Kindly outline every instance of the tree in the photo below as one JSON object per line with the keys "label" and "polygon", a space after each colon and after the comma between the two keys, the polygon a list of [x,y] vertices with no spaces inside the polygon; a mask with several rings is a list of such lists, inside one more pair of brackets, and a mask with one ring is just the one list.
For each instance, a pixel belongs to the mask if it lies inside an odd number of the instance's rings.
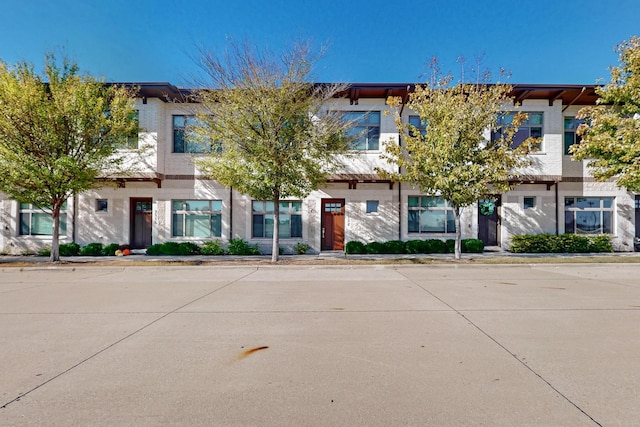
{"label": "tree", "polygon": [[338,154],[347,152],[349,145],[344,133],[347,126],[336,113],[328,110],[327,103],[344,87],[340,85],[312,84],[309,79],[316,58],[312,57],[308,44],[297,45],[281,55],[251,48],[246,44],[233,44],[222,57],[204,53],[201,65],[207,77],[206,89],[198,91],[197,97],[204,110],[198,115],[200,125],[195,126],[191,134],[192,140],[207,141],[214,147],[207,156],[196,159],[197,165],[207,174],[216,180],[256,199],[274,202],[272,261],[277,262],[279,253],[280,201],[290,198],[304,198],[324,181],[326,176],[338,166]]}
{"label": "tree", "polygon": [[23,62],[11,66],[0,60],[0,189],[18,202],[31,204],[35,207],[52,214],[52,236],[51,261],[59,261],[59,239],[60,211],[67,199],[73,195],[95,187],[102,172],[117,170],[123,160],[114,154],[122,138],[137,132],[138,126],[134,116],[132,93],[130,89],[100,82],[91,77],[79,75],[78,65],[66,59],[59,65],[53,54],[47,54],[43,74],[35,73],[33,65]]}
{"label": "tree", "polygon": [[578,133],[581,137],[580,143],[572,146],[571,151],[575,160],[588,160],[587,165],[592,168],[594,177],[602,182],[615,176],[617,185],[633,191],[640,191],[640,37],[633,37],[617,46],[616,50],[619,54],[620,65],[611,68],[611,81],[603,86],[595,88],[599,98],[596,106],[583,107],[577,117],[584,120],[584,124],[579,127]]}
{"label": "tree", "polygon": [[[383,156],[389,163],[399,166],[400,172],[394,173],[379,169],[378,173],[395,181],[408,182],[425,194],[443,197],[449,204],[453,212],[456,232],[455,259],[461,259],[461,238],[460,215],[464,208],[497,192],[504,192],[511,188],[510,180],[515,176],[517,168],[528,165],[525,155],[533,148],[536,140],[528,139],[514,149],[512,144],[517,128],[526,119],[526,115],[521,113],[510,116],[504,125],[498,126],[502,108],[510,99],[508,95],[512,88],[509,84],[463,83],[453,84],[451,75],[442,76],[437,70],[437,63],[434,62],[434,75],[429,83],[416,86],[405,106],[419,115],[421,126],[403,123],[399,111],[402,101],[397,98],[390,98],[387,103],[395,108],[394,118],[403,144],[392,141],[386,142]],[[493,137],[487,140],[485,133],[490,129],[494,129]]]}

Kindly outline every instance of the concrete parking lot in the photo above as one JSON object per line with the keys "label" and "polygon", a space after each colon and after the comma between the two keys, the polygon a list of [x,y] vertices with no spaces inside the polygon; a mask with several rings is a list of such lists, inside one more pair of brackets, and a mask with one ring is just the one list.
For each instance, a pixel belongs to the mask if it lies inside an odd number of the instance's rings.
{"label": "concrete parking lot", "polygon": [[447,265],[421,266],[222,266],[188,267],[83,266],[0,268],[0,426],[357,426],[415,425],[420,426],[624,426],[637,425],[640,418],[640,268],[639,264],[522,265]]}

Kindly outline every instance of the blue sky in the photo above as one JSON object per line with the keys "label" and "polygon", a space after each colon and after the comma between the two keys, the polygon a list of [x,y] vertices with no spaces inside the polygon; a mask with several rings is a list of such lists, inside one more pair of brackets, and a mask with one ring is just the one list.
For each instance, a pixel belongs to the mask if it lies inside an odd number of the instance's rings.
{"label": "blue sky", "polygon": [[315,46],[328,45],[328,52],[316,67],[315,80],[326,82],[419,82],[431,57],[437,56],[444,70],[458,73],[457,57],[462,56],[471,64],[477,56],[484,55],[483,66],[495,71],[502,67],[511,71],[511,83],[590,84],[601,78],[609,79],[608,67],[618,62],[612,47],[633,35],[640,35],[640,0],[537,0],[533,1],[479,0],[314,0],[105,0],[0,0],[3,13],[0,29],[0,59],[11,63],[24,59],[40,67],[46,51],[64,52],[86,72],[109,81],[168,82],[181,86],[190,86],[190,77],[197,69],[194,59],[200,46],[215,52],[223,51],[229,37],[250,42],[276,51],[290,45],[293,40],[310,39]]}

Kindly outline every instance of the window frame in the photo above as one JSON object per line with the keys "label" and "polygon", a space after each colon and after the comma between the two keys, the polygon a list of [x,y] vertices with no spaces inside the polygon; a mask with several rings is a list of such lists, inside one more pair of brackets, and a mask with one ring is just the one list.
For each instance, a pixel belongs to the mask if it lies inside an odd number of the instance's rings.
{"label": "window frame", "polygon": [[[523,209],[527,210],[528,209],[535,209],[536,207],[537,197],[535,196],[524,196],[523,199]],[[527,201],[530,200],[531,202],[529,207]]]}
{"label": "window frame", "polygon": [[[28,203],[18,203],[18,234],[21,236],[53,236],[53,219],[51,215],[51,208],[40,208]],[[60,221],[58,230],[60,237],[66,237],[67,233],[67,202],[65,201],[61,207],[59,217]],[[45,225],[48,225],[46,232],[34,232],[34,218],[45,218]],[[28,223],[23,219],[28,219]]]}
{"label": "window frame", "polygon": [[[407,232],[418,234],[450,234],[455,233],[455,219],[453,209],[447,200],[440,196],[435,196],[420,195],[416,196],[408,196],[407,201]],[[427,218],[423,213],[440,214],[444,216],[439,221],[443,222],[441,230],[429,230],[427,224],[423,224],[423,219],[425,223]],[[417,217],[418,229],[413,229],[412,225],[416,220]],[[411,199],[418,199],[416,205],[412,207]],[[413,212],[413,216],[418,216],[415,218],[411,218]],[[433,203],[428,203],[430,199]],[[441,200],[441,205],[438,204]]]}
{"label": "window frame", "polygon": [[[565,230],[565,234],[577,234],[581,235],[600,234],[614,234],[615,226],[615,197],[585,196],[565,196],[564,201],[564,212],[565,218],[564,222]],[[592,228],[598,224],[598,229],[588,231],[578,229],[579,217],[586,218],[585,214],[591,214],[594,220]],[[590,199],[598,199],[598,206],[589,206],[591,207],[580,206],[580,199],[586,201]],[[572,200],[571,205],[568,205],[569,200]],[[570,223],[572,229],[567,229]]]}
{"label": "window frame", "polygon": [[[196,115],[188,114],[173,114],[171,119],[172,131],[172,154],[205,154],[211,152],[213,144],[209,143],[188,141],[187,134],[187,129],[191,126],[198,125],[199,123]],[[176,143],[178,134],[181,136],[181,151],[176,149],[177,147]],[[176,118],[183,118],[183,124],[180,126],[176,126]]]}
{"label": "window frame", "polygon": [[[522,113],[527,114],[527,118],[518,128],[512,142],[512,148],[516,148],[521,145],[528,137],[539,138],[541,141],[534,147],[538,153],[543,152],[544,133],[544,111],[523,111]],[[517,111],[505,111],[500,113],[496,122],[496,129],[492,130],[491,135],[491,140],[494,141],[502,136],[502,127],[511,124],[514,116],[521,112]],[[531,123],[532,115],[540,115],[540,123]],[[539,136],[532,135],[532,129],[539,129]],[[507,118],[511,118],[508,120],[504,120]]]}
{"label": "window frame", "polygon": [[[222,200],[216,199],[171,199],[171,234],[173,238],[188,238],[199,239],[218,238],[222,237]],[[196,235],[195,221],[197,216],[203,217],[208,215],[208,236],[200,235]],[[185,207],[190,203],[197,204],[208,203],[208,208],[203,210],[201,209],[189,209]],[[176,209],[176,204],[181,202],[183,209]],[[177,220],[181,215],[180,226],[178,227]],[[189,220],[192,221],[190,226]]]}
{"label": "window frame", "polygon": [[378,214],[379,212],[379,200],[366,200],[365,205],[365,213],[368,214]]}
{"label": "window frame", "polygon": [[[279,239],[303,239],[302,209],[303,205],[301,200],[280,200],[280,212]],[[273,238],[273,230],[274,222],[273,218],[275,205],[273,201],[252,200],[251,207],[251,234],[253,239],[269,238]],[[297,235],[292,235],[295,229]],[[285,204],[289,206],[283,210]],[[271,221],[269,224],[269,217],[271,217]],[[261,233],[256,231],[261,230]],[[287,215],[289,218],[287,222]]]}
{"label": "window frame", "polygon": [[[105,213],[109,212],[109,206],[108,199],[102,198],[96,198],[95,201],[95,212],[98,213]],[[100,208],[102,203],[104,204],[104,208]]]}
{"label": "window frame", "polygon": [[[574,116],[563,116],[563,154],[566,156],[573,156],[569,151],[570,147],[575,144],[580,144],[582,137],[576,133],[580,125],[584,124],[584,119],[578,119]],[[568,119],[572,121],[572,126],[567,128],[567,123]],[[567,140],[569,135],[571,139],[570,144],[568,140]]]}
{"label": "window frame", "polygon": [[[381,151],[380,143],[381,129],[381,111],[376,110],[368,111],[354,110],[340,111],[343,121],[351,125],[347,131],[347,135],[354,138],[351,144],[351,150],[361,152],[377,152]],[[377,117],[377,123],[374,123],[369,120],[373,116]],[[355,117],[347,118],[347,116],[354,116],[359,114],[360,118]],[[371,148],[372,144],[375,139],[375,148]],[[360,129],[359,131],[351,133],[349,131]],[[362,143],[359,141],[364,138]],[[366,119],[361,122],[360,119]],[[359,148],[361,146],[364,148]]]}
{"label": "window frame", "polygon": [[[415,128],[419,131],[422,136],[426,135],[426,131],[427,125],[426,120],[422,119],[419,115],[409,115],[408,118],[407,123]],[[414,135],[412,129],[410,129],[409,132],[410,136],[416,136],[418,135]]]}

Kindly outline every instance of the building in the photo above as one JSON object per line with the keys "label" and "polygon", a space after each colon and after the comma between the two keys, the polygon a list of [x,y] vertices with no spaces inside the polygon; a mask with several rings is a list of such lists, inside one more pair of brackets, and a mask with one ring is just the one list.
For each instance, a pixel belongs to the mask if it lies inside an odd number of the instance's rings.
{"label": "building", "polygon": [[[128,244],[133,248],[144,248],[153,243],[241,238],[258,245],[267,254],[271,247],[272,204],[250,198],[203,176],[194,164],[193,157],[199,155],[184,137],[184,127],[199,106],[185,101],[189,92],[166,83],[138,83],[140,90],[136,105],[142,133],[123,152],[135,166],[135,175],[127,178],[106,178],[102,188],[81,194],[68,202],[62,217],[61,243],[74,241],[82,245],[94,242]],[[634,251],[634,237],[640,237],[640,196],[619,188],[612,182],[596,183],[583,162],[572,161],[567,148],[576,141],[577,113],[582,106],[595,104],[595,86],[561,85],[515,85],[512,94],[519,111],[529,112],[529,121],[518,130],[521,136],[542,136],[540,151],[532,154],[533,164],[522,173],[520,185],[505,194],[495,195],[495,204],[480,204],[464,209],[462,217],[462,238],[481,238],[487,246],[509,247],[511,237],[516,234],[611,233],[615,251]],[[343,96],[335,99],[332,108],[350,113],[350,118],[358,120],[358,128],[366,131],[354,146],[357,154],[338,174],[331,176],[327,183],[304,199],[283,201],[281,205],[281,246],[290,253],[297,242],[307,242],[314,251],[339,250],[350,240],[371,241],[453,238],[451,214],[444,200],[420,193],[405,183],[393,183],[380,179],[374,172],[375,167],[391,167],[380,158],[383,141],[399,139],[392,116],[384,114],[387,96],[407,97],[412,84],[352,84]],[[19,253],[36,250],[50,245],[51,223],[45,212],[0,196],[0,253]],[[402,110],[403,121],[416,120],[408,109]]]}

